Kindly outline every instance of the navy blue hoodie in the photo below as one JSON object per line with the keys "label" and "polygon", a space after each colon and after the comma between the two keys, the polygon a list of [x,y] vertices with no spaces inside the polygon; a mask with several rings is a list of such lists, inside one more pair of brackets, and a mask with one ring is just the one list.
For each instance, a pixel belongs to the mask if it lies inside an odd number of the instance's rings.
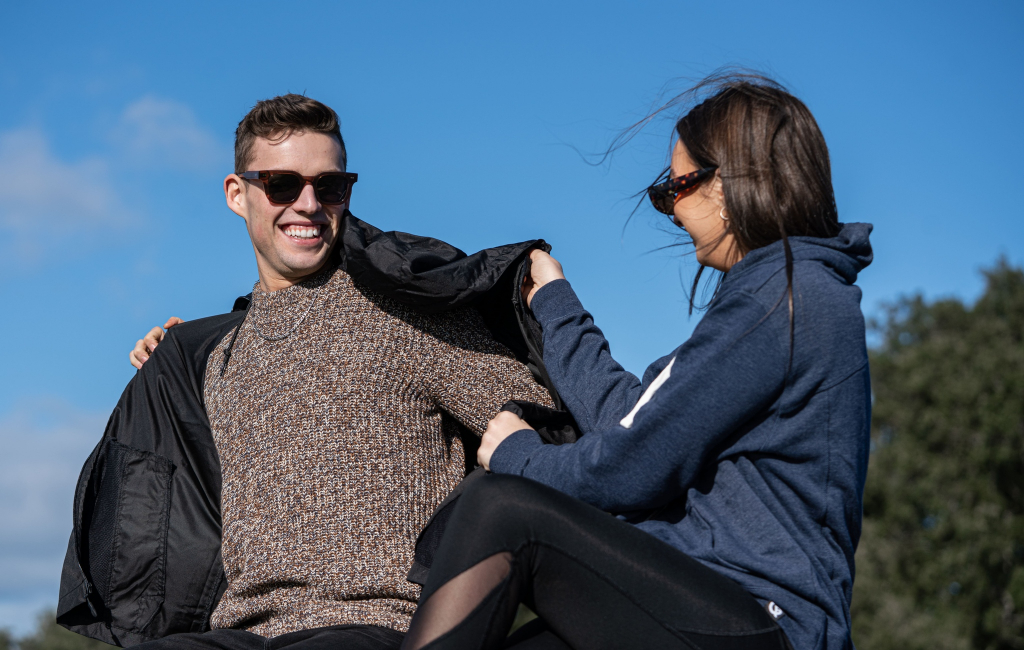
{"label": "navy blue hoodie", "polygon": [[774,614],[797,650],[852,648],[849,610],[869,448],[870,386],[860,290],[854,284],[858,273],[872,261],[868,224],[846,224],[835,239],[790,238],[793,254],[794,325],[792,350],[784,252],[781,242],[753,251],[731,269],[707,312],[688,341],[647,368],[642,382],[613,360],[606,340],[565,280],[550,283],[537,292],[531,306],[544,331],[544,360],[553,382],[585,434],[575,445],[544,445],[535,431],[518,431],[501,443],[491,458],[491,471],[529,477],[627,519],[649,533],[737,581]]}

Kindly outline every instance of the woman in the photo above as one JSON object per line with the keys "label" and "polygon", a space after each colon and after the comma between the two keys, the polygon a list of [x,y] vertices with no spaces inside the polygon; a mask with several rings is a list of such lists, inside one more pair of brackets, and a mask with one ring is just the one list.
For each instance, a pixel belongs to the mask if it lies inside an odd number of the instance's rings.
{"label": "woman", "polygon": [[544,445],[527,423],[506,412],[492,419],[477,457],[492,473],[465,492],[450,521],[403,648],[501,648],[520,601],[531,607],[551,630],[526,642],[534,647],[611,648],[846,648],[851,647],[849,609],[869,444],[870,392],[864,329],[855,277],[871,260],[870,225],[838,223],[825,141],[805,105],[770,80],[751,75],[713,78],[698,88],[711,95],[677,122],[669,179],[648,189],[652,202],[690,235],[699,264],[724,273],[707,312],[688,341],[649,367],[641,381],[616,363],[600,330],[579,302],[556,260],[536,250],[525,295],[544,332],[544,357],[551,377],[585,434],[575,445]]}

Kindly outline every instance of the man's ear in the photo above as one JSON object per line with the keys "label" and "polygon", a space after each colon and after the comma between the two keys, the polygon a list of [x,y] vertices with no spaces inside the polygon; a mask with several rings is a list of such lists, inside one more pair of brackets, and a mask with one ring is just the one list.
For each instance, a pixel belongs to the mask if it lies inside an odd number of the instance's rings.
{"label": "man's ear", "polygon": [[224,191],[227,205],[234,213],[246,220],[248,213],[246,183],[243,179],[236,174],[229,174],[224,181]]}

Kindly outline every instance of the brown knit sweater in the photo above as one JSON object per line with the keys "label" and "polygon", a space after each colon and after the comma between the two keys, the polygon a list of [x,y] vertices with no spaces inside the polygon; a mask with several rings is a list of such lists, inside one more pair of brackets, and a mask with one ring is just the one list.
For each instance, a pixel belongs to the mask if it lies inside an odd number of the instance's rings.
{"label": "brown knit sweater", "polygon": [[343,624],[374,624],[406,632],[420,589],[406,580],[417,536],[436,506],[464,475],[464,450],[452,417],[479,434],[505,401],[515,398],[551,405],[549,396],[503,346],[493,341],[476,311],[467,309],[426,316],[358,285],[336,266],[301,284],[269,294],[255,287],[252,306],[235,343],[225,376],[220,377],[224,344],[210,357],[206,376],[205,401],[222,467],[222,551],[228,587],[212,617],[213,628],[243,628],[268,637],[302,629]]}

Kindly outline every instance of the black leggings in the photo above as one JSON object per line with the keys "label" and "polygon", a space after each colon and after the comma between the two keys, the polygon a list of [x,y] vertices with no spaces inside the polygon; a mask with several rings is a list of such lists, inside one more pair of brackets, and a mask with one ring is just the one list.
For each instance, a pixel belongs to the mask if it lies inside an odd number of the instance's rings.
{"label": "black leggings", "polygon": [[[436,556],[402,650],[503,648],[671,648],[732,650],[791,649],[780,627],[747,591],[729,579],[652,536],[589,505],[533,481],[508,475],[489,475],[476,482],[460,497]],[[508,631],[520,601],[535,611],[548,629],[531,635],[520,644],[505,646]]]}

